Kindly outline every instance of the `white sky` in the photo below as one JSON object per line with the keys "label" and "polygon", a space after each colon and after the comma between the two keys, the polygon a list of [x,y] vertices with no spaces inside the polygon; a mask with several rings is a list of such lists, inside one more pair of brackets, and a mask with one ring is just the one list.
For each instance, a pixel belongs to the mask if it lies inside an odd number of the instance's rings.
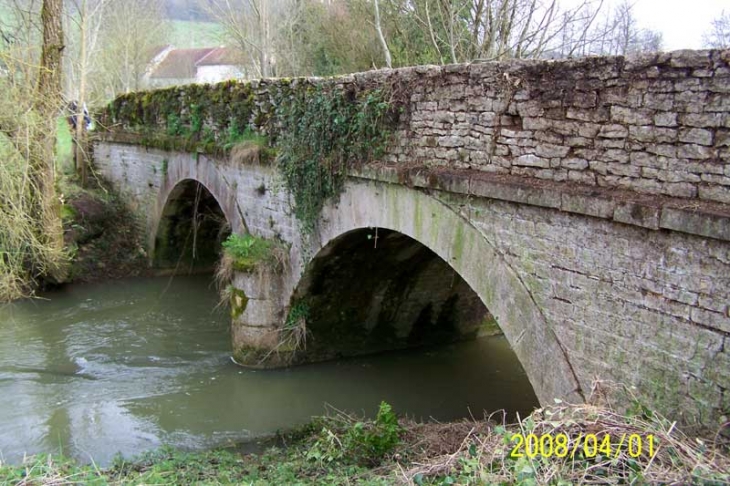
{"label": "white sky", "polygon": [[712,19],[719,17],[724,8],[726,13],[730,13],[730,0],[637,0],[634,6],[637,19],[641,26],[662,32],[665,50],[671,50],[687,48],[700,48],[703,34],[708,30]]}
{"label": "white sky", "polygon": [[[724,9],[726,13],[730,13],[730,0],[634,0],[634,10],[639,26],[659,31],[663,34],[664,50],[668,51],[680,49],[698,49],[702,47],[702,35],[709,28],[711,20],[718,17]],[[609,9],[618,2],[618,0],[605,0]],[[575,3],[580,3],[579,0],[568,0],[563,3],[566,7]]]}

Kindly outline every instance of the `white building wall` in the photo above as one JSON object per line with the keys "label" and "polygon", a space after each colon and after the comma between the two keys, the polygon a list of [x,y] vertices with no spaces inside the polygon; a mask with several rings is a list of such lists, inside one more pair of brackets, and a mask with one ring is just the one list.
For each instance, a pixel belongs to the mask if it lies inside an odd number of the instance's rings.
{"label": "white building wall", "polygon": [[238,67],[230,65],[212,65],[210,66],[199,66],[197,69],[196,77],[195,81],[199,83],[215,83],[229,79],[239,79],[244,78],[244,73]]}

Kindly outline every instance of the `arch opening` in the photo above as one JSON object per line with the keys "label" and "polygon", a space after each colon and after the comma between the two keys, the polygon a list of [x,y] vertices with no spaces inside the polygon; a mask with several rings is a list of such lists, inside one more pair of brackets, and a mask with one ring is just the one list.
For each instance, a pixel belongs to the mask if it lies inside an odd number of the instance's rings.
{"label": "arch opening", "polygon": [[496,322],[476,293],[457,272],[435,253],[416,240],[399,232],[383,228],[361,228],[343,234],[326,245],[311,262],[296,295],[306,301],[309,311],[307,322],[307,356],[309,360],[319,360],[472,339],[480,335],[500,333]]}
{"label": "arch opening", "polygon": [[190,179],[185,179],[177,184],[170,193],[161,215],[155,239],[153,259],[153,267],[161,269],[174,269],[178,272],[206,272],[213,271],[220,257],[223,242],[231,233],[230,223],[228,222],[220,205],[211,192],[200,182]]}

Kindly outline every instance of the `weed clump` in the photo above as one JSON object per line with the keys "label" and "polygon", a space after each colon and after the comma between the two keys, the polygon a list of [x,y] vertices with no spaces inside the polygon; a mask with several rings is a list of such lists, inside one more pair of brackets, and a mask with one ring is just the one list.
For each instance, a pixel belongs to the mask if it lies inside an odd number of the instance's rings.
{"label": "weed clump", "polygon": [[279,271],[283,270],[285,264],[287,253],[287,249],[285,245],[279,241],[261,238],[249,234],[243,235],[232,234],[222,243],[224,255],[223,258],[228,261],[223,265],[230,266],[230,270],[245,272],[250,273],[262,268],[267,267],[275,271]]}
{"label": "weed clump", "polygon": [[380,405],[375,421],[358,420],[351,415],[344,412],[338,411],[333,415],[316,419],[312,427],[320,426],[320,431],[312,436],[306,458],[319,464],[342,463],[370,467],[377,466],[387,459],[401,442],[400,436],[403,431],[391,406],[383,401]]}
{"label": "weed clump", "polygon": [[308,333],[307,328],[307,323],[310,313],[309,305],[305,301],[300,301],[293,304],[290,309],[285,322],[279,333],[279,343],[274,350],[289,351],[290,360],[294,358],[292,352],[306,349],[307,337]]}
{"label": "weed clump", "polygon": [[[232,234],[222,243],[223,251],[216,270],[214,279],[220,294],[219,306],[231,305],[232,317],[237,318],[245,309],[245,303],[249,300],[240,290],[235,288],[232,283],[235,271],[251,274],[256,274],[261,278],[266,270],[280,273],[284,271],[288,260],[288,247],[284,243],[277,240],[265,239],[248,234],[244,235]],[[292,330],[296,330],[292,325]]]}
{"label": "weed clump", "polygon": [[[45,281],[58,283],[65,280],[69,255],[63,247],[62,226],[60,214],[61,206],[54,184],[53,152],[48,148],[53,146],[55,134],[55,120],[46,120],[37,108],[35,95],[28,90],[28,84],[17,73],[9,72],[4,75],[0,74],[0,91],[3,95],[0,99],[0,302],[6,302],[31,295],[38,283]],[[16,60],[0,51],[0,72],[5,67],[12,70],[12,66]]]}

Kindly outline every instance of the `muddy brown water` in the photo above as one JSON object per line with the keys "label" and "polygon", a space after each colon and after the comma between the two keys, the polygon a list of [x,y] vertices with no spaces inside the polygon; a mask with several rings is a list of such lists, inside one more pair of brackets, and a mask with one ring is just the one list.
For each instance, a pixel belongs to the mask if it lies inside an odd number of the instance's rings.
{"label": "muddy brown water", "polygon": [[502,409],[527,414],[538,404],[530,385],[510,346],[502,336],[432,348],[382,354],[271,371],[254,371],[240,368],[230,361],[227,312],[214,309],[218,298],[208,275],[188,277],[131,279],[100,284],[72,285],[32,300],[0,307],[0,462],[19,463],[25,454],[60,452],[84,462],[109,463],[117,453],[130,457],[165,444],[191,450],[230,445],[261,437],[308,421],[311,416],[324,414],[326,405],[373,416],[381,399],[390,403],[398,413],[421,419],[450,420]]}

